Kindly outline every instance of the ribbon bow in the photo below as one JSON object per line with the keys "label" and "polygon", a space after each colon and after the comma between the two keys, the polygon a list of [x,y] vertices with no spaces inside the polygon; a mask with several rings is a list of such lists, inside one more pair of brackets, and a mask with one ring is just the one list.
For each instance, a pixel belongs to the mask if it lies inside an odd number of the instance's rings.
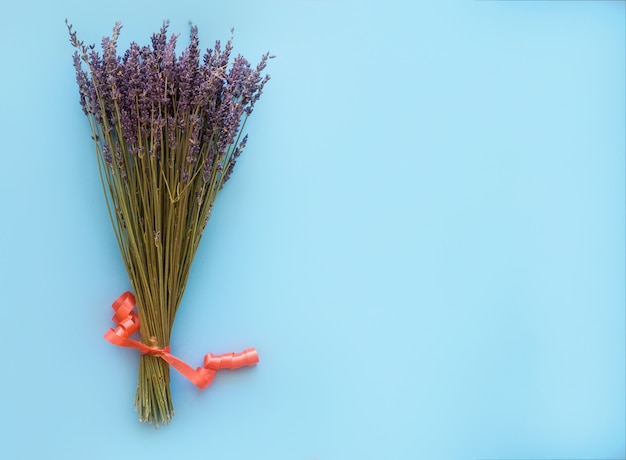
{"label": "ribbon bow", "polygon": [[113,320],[117,325],[115,329],[110,329],[105,333],[104,338],[111,343],[118,346],[138,349],[142,355],[148,355],[160,357],[168,363],[199,388],[203,390],[211,384],[218,369],[235,369],[240,367],[256,365],[259,361],[258,354],[254,348],[247,349],[240,353],[228,353],[220,355],[207,354],[204,358],[204,365],[195,369],[180,359],[170,354],[170,346],[163,348],[151,347],[139,341],[128,338],[140,329],[138,314],[133,311],[136,301],[132,293],[127,291],[117,298],[112,305],[114,312]]}

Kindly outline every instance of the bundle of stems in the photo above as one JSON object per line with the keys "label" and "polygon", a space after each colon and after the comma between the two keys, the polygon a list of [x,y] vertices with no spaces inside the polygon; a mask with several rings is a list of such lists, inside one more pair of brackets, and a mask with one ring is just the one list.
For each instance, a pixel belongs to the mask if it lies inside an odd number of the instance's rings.
{"label": "bundle of stems", "polygon": [[[197,27],[192,25],[189,44],[178,57],[175,49],[178,36],[173,34],[167,39],[168,21],[152,36],[151,45],[141,46],[133,42],[122,57],[117,54],[117,43],[122,24],[116,23],[111,36],[102,38],[102,54],[79,40],[68,22],[70,41],[75,48],[74,62],[82,109],[89,120],[102,184],[113,229],[136,297],[142,343],[162,349],[169,345],[174,319],[185,289],[192,263],[217,195],[229,178],[247,140],[241,132],[269,76],[262,73],[270,54],[263,55],[255,68],[240,55],[231,60],[232,37],[222,49],[219,40],[200,57]],[[170,388],[169,365],[158,357],[143,354],[140,359],[138,384],[135,401],[140,420],[156,425],[169,423],[174,413]]]}

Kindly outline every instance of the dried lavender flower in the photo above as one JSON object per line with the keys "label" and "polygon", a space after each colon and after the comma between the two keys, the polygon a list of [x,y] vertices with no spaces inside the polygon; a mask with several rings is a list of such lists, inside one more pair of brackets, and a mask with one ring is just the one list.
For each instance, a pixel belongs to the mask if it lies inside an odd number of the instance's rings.
{"label": "dried lavender flower", "polygon": [[[117,47],[122,25],[116,22],[110,37],[103,37],[100,54],[93,45],[85,46],[67,21],[71,44],[75,49],[73,59],[81,106],[90,123],[108,207],[114,230],[136,297],[143,343],[162,348],[169,344],[173,322],[185,288],[191,264],[218,193],[229,178],[248,138],[241,132],[270,76],[262,74],[271,55],[264,54],[254,68],[241,54],[231,61],[232,35],[223,48],[219,40],[201,56],[197,26],[191,26],[188,46],[176,57],[177,34],[167,37],[169,24],[166,20],[160,30],[151,36],[151,45],[141,46],[133,42],[123,54],[118,54]],[[153,356],[143,355],[140,361],[139,383],[135,402],[141,422],[168,423],[173,415],[167,362]]]}

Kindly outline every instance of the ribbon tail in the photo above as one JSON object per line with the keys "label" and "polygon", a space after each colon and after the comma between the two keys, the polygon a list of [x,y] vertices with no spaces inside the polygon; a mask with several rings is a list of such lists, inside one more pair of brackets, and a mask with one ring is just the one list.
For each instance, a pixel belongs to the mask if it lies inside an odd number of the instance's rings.
{"label": "ribbon tail", "polygon": [[204,368],[213,370],[226,369],[236,369],[242,367],[256,365],[259,361],[258,353],[255,348],[250,348],[238,353],[228,353],[220,355],[206,354],[204,361]]}
{"label": "ribbon tail", "polygon": [[159,356],[174,368],[197,387],[202,390],[209,386],[212,380],[212,376],[209,378],[203,374],[194,369],[182,360],[168,353],[165,353]]}
{"label": "ribbon tail", "polygon": [[258,354],[255,348],[249,348],[240,353],[228,353],[221,355],[215,355],[209,354],[205,356],[204,367],[200,367],[195,370],[182,360],[168,353],[160,355],[167,362],[200,389],[204,390],[211,384],[217,371],[221,369],[235,369],[247,366],[255,366],[259,361]]}

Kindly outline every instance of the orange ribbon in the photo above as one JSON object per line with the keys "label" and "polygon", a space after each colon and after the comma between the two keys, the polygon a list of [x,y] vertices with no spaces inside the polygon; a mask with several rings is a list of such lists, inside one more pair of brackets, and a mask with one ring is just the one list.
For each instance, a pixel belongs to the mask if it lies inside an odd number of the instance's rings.
{"label": "orange ribbon", "polygon": [[203,390],[211,384],[218,369],[235,369],[240,367],[256,365],[259,361],[258,354],[254,348],[247,349],[240,353],[230,353],[219,355],[205,354],[203,367],[194,369],[182,360],[170,354],[170,346],[163,348],[151,347],[141,342],[128,338],[134,333],[140,330],[139,317],[133,310],[136,302],[133,294],[127,291],[117,298],[112,305],[114,312],[113,320],[118,326],[114,329],[110,329],[105,333],[104,338],[111,343],[118,346],[138,349],[142,355],[148,355],[160,357],[168,363],[199,388]]}

